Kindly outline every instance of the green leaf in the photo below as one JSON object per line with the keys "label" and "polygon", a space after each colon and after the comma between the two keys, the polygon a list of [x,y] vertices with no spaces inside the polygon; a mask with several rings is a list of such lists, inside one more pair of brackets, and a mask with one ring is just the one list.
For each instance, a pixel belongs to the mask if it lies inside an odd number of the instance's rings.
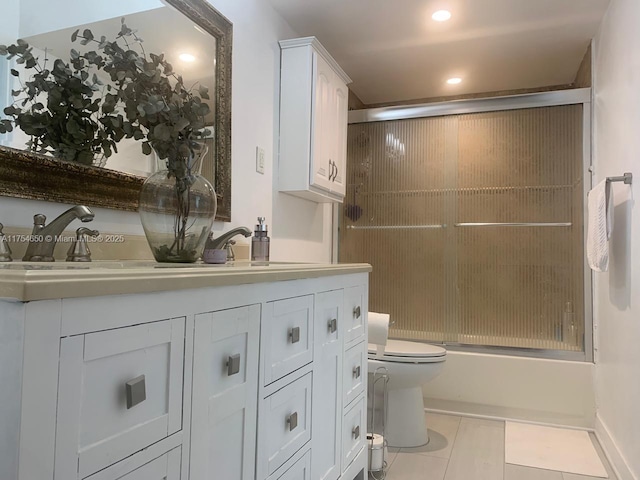
{"label": "green leaf", "polygon": [[142,145],[142,150],[143,154],[148,155],[149,155],[152,153],[152,149],[150,143],[148,142],[143,142]]}
{"label": "green leaf", "polygon": [[206,99],[210,99],[208,92],[208,88],[206,86],[202,85],[200,85],[199,88],[199,94],[201,98]]}
{"label": "green leaf", "polygon": [[19,72],[17,70],[13,69],[11,69],[10,72],[12,76],[19,77]]}
{"label": "green leaf", "polygon": [[71,41],[74,42],[76,41],[78,36],[79,30],[80,29],[77,29],[72,33],[71,37]]}
{"label": "green leaf", "polygon": [[0,55],[6,56],[8,53],[7,46],[5,45],[0,45]]}

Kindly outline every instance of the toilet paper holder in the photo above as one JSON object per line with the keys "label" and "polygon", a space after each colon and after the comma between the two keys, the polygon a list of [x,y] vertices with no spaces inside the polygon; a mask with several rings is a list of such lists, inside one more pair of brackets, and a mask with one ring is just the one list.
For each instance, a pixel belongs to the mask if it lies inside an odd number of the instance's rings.
{"label": "toilet paper holder", "polygon": [[[373,374],[373,378],[371,394],[372,400],[371,419],[370,428],[373,432],[366,435],[368,447],[368,465],[369,477],[375,480],[384,480],[386,476],[386,472],[387,464],[386,459],[387,453],[386,426],[388,398],[388,382],[389,378],[388,371],[385,367],[378,367]],[[382,408],[380,433],[374,433],[377,429],[376,417],[378,409],[376,407],[376,393],[381,393],[383,403]],[[382,392],[378,392],[381,388]]]}

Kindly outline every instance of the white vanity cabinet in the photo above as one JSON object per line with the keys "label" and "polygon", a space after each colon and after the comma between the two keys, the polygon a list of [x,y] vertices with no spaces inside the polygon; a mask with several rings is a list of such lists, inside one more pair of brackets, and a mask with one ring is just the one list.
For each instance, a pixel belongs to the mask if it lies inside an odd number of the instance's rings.
{"label": "white vanity cabinet", "polygon": [[[360,375],[366,347],[366,324],[353,319],[356,308],[366,318],[368,265],[346,269],[335,265],[314,278],[304,278],[303,270],[254,283],[214,286],[171,291],[20,301],[0,300],[2,354],[1,377],[7,392],[0,407],[0,445],[16,446],[0,452],[0,478],[15,480],[210,480],[352,480],[366,476],[367,453],[365,443],[366,375]],[[131,288],[125,285],[104,286],[104,290]],[[175,268],[176,279],[185,277],[184,270]]]}
{"label": "white vanity cabinet", "polygon": [[349,78],[314,36],[313,37],[281,41],[280,135],[279,144],[279,187],[281,191],[319,202],[343,202],[346,185],[346,169],[348,94],[347,84],[351,82]]}

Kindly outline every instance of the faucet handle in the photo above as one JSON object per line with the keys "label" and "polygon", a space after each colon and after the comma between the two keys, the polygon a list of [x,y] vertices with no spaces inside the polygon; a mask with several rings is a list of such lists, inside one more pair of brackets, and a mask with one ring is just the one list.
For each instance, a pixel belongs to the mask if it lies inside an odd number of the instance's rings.
{"label": "faucet handle", "polygon": [[68,251],[66,261],[71,262],[91,262],[91,253],[87,243],[86,236],[95,237],[99,235],[99,230],[92,230],[85,227],[81,227],[76,230],[76,237]]}
{"label": "faucet handle", "polygon": [[236,244],[236,240],[230,239],[225,243],[224,248],[226,251],[227,257],[227,261],[235,261],[235,254],[233,250],[232,246]]}
{"label": "faucet handle", "polygon": [[9,262],[13,260],[11,255],[12,253],[5,235],[3,232],[3,225],[4,224],[0,223],[0,262]]}

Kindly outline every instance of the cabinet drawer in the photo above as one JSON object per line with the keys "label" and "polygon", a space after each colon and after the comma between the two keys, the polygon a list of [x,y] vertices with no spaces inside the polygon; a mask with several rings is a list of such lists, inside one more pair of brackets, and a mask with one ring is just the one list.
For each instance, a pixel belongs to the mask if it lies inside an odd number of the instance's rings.
{"label": "cabinet drawer", "polygon": [[313,331],[312,327],[313,309],[313,295],[298,297],[266,303],[265,316],[263,323],[263,339],[262,346],[264,351],[263,364],[263,371],[264,385],[268,385],[312,361],[313,353]]}
{"label": "cabinet drawer", "polygon": [[367,378],[367,371],[366,344],[362,342],[349,349],[345,354],[343,365],[343,394],[345,406],[349,404],[364,391],[364,379]]}
{"label": "cabinet drawer", "polygon": [[367,307],[364,303],[364,289],[362,285],[345,289],[344,296],[345,301],[344,314],[345,334],[344,341],[347,348],[356,343],[358,343],[365,333],[365,326]]}
{"label": "cabinet drawer", "polygon": [[301,459],[297,460],[290,468],[283,467],[284,472],[278,472],[271,476],[268,480],[310,480],[311,476],[311,452],[307,451]]}
{"label": "cabinet drawer", "polygon": [[182,429],[182,413],[185,318],[180,318],[61,339],[55,459],[55,479],[84,478]]}
{"label": "cabinet drawer", "polygon": [[261,406],[259,441],[264,449],[264,453],[259,461],[263,462],[261,469],[265,477],[272,474],[299,449],[310,440],[311,432],[311,404],[312,374],[308,373],[264,399]]}
{"label": "cabinet drawer", "polygon": [[104,470],[84,479],[87,480],[181,480],[181,447],[177,447],[172,450],[146,463],[131,470],[123,474],[117,466]]}
{"label": "cabinet drawer", "polygon": [[343,432],[342,445],[343,449],[342,462],[342,471],[344,472],[350,464],[356,457],[365,444],[366,432],[366,409],[364,395],[358,400],[356,400],[351,408],[345,413],[343,423]]}

